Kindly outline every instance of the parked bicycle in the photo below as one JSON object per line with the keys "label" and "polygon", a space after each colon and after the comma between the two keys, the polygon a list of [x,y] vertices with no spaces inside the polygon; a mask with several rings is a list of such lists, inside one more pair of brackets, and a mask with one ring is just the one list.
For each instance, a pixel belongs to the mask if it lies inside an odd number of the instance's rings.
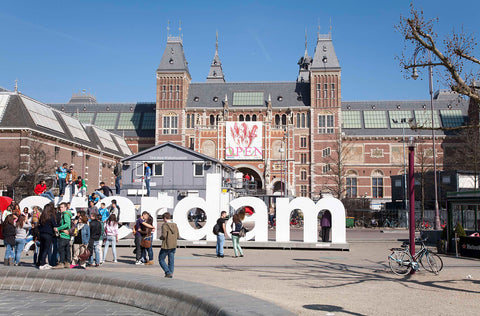
{"label": "parked bicycle", "polygon": [[443,269],[443,260],[436,254],[427,249],[424,244],[425,240],[419,239],[415,240],[421,244],[421,249],[413,256],[410,254],[409,243],[405,242],[402,244],[401,248],[391,248],[392,254],[388,256],[389,266],[392,272],[398,275],[405,275],[411,272],[412,269],[416,271],[420,269],[420,264],[424,269],[437,275]]}
{"label": "parked bicycle", "polygon": [[384,222],[383,226],[386,227],[398,227],[399,224],[398,221],[397,221],[393,219],[389,220],[387,217],[384,221]]}

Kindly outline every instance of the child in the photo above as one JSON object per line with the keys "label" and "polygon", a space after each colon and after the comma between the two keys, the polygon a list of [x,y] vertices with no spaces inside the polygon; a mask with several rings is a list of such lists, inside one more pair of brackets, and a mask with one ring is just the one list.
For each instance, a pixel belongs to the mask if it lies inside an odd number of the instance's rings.
{"label": "child", "polygon": [[99,213],[102,217],[102,222],[105,223],[105,221],[109,218],[110,214],[107,208],[106,207],[105,203],[101,203],[101,206],[99,210]]}

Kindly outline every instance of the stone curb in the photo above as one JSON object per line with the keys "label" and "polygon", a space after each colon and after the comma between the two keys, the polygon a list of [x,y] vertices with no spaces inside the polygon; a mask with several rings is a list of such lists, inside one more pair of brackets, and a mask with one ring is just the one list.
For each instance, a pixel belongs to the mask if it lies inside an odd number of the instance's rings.
{"label": "stone curb", "polygon": [[293,313],[273,304],[245,294],[203,284],[174,279],[167,279],[156,276],[133,274],[121,274],[108,271],[76,270],[38,270],[34,268],[22,267],[3,267],[0,271],[0,289],[12,291],[38,292],[45,293],[67,295],[108,301],[132,306],[164,315],[282,315],[294,315]]}

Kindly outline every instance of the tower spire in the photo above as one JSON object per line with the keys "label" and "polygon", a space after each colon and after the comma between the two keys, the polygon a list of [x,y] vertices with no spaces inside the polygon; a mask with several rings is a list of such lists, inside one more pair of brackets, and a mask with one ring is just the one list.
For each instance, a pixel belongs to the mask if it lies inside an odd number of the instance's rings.
{"label": "tower spire", "polygon": [[221,64],[222,65],[218,55],[218,31],[216,31],[216,32],[215,54],[207,77],[207,82],[214,82],[218,83],[219,82],[224,83],[225,81],[224,75]]}

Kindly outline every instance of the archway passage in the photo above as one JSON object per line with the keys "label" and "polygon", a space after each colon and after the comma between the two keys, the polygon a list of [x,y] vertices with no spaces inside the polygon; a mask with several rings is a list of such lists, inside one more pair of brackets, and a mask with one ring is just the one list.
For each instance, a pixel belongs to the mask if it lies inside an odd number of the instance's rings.
{"label": "archway passage", "polygon": [[273,186],[273,193],[274,195],[278,195],[283,196],[285,191],[285,185],[283,181],[281,180],[276,182],[275,182]]}
{"label": "archway passage", "polygon": [[246,167],[242,167],[240,168],[236,169],[244,175],[242,176],[248,175],[250,179],[254,179],[247,185],[248,191],[252,194],[262,194],[263,190],[263,182],[261,176],[254,170],[250,168]]}

